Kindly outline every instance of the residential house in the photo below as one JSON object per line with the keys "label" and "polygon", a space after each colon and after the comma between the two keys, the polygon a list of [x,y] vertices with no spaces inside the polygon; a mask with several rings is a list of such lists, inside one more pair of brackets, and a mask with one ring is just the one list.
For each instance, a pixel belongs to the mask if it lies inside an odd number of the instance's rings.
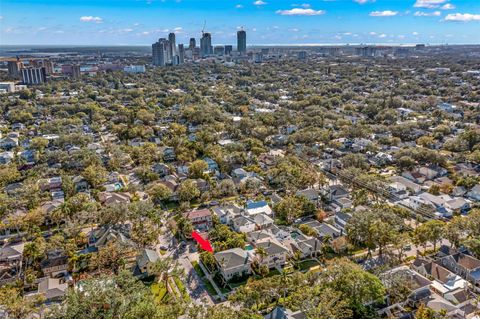
{"label": "residential house", "polygon": [[132,246],[133,244],[131,237],[131,224],[117,224],[115,225],[105,225],[97,228],[89,232],[88,236],[89,238],[89,246],[99,249],[105,246],[109,243],[116,243],[121,245]]}
{"label": "residential house", "polygon": [[10,263],[19,262],[23,259],[23,253],[25,244],[23,242],[19,242],[19,243],[4,244],[0,249],[0,262],[6,262]]}
{"label": "residential house", "polygon": [[318,190],[312,189],[305,189],[303,190],[297,191],[296,194],[298,196],[302,196],[306,198],[310,201],[316,205],[317,205],[320,199],[320,194]]}
{"label": "residential house", "polygon": [[351,214],[343,212],[342,213],[341,211],[336,213],[334,218],[335,224],[339,230],[340,229],[343,232],[345,232],[345,227],[348,222],[352,216]]}
{"label": "residential house", "polygon": [[276,307],[268,314],[264,316],[264,319],[307,319],[307,317],[306,313],[301,310],[300,310],[293,312],[292,310],[283,308],[281,307]]}
{"label": "residential house", "polygon": [[67,291],[68,286],[67,283],[61,283],[60,279],[54,278],[45,278],[39,282],[37,294],[40,294],[44,296],[47,302],[54,302],[62,300],[65,296]]}
{"label": "residential house", "polygon": [[477,184],[469,191],[468,192],[466,195],[468,198],[474,201],[480,201],[480,184]]}
{"label": "residential house", "polygon": [[296,236],[294,241],[291,245],[292,251],[294,255],[298,253],[300,258],[302,259],[310,257],[315,257],[321,253],[322,244],[318,238],[302,235]]}
{"label": "residential house", "polygon": [[384,285],[388,286],[390,280],[397,280],[399,279],[403,281],[410,292],[407,301],[413,305],[417,305],[424,300],[426,300],[431,294],[430,287],[432,282],[417,272],[411,269],[406,266],[400,266],[390,270],[380,275],[380,277]]}
{"label": "residential house", "polygon": [[204,156],[203,161],[207,163],[208,167],[208,171],[211,173],[214,173],[219,171],[219,167],[217,163],[212,159],[209,157],[205,157]]}
{"label": "residential house", "polygon": [[171,147],[167,147],[163,149],[163,160],[167,162],[170,162],[175,161],[176,157],[175,150]]}
{"label": "residential house", "polygon": [[240,215],[242,216],[235,217],[232,221],[232,225],[234,230],[238,232],[244,233],[248,233],[254,231],[256,227],[255,221],[251,218],[244,216]]}
{"label": "residential house", "polygon": [[[14,283],[17,280],[21,278],[20,275],[21,274],[20,267],[19,265],[11,264],[10,264],[6,262],[0,262],[0,287],[4,286],[5,285]],[[1,318],[1,313],[0,316]]]}
{"label": "residential house", "polygon": [[471,283],[476,287],[480,287],[480,260],[473,257],[469,255],[462,253],[457,253],[455,254],[443,257],[437,260],[437,264],[438,263],[447,269],[456,274],[460,276]]}
{"label": "residential house", "polygon": [[256,214],[253,216],[253,220],[256,226],[256,229],[261,229],[268,228],[274,225],[274,220],[266,214],[260,213],[261,214]]}
{"label": "residential house", "polygon": [[212,214],[210,210],[208,209],[196,209],[198,210],[193,210],[185,213],[184,216],[186,218],[190,221],[195,229],[200,231],[204,231],[209,229],[212,225]]}
{"label": "residential house", "polygon": [[18,141],[18,137],[13,137],[7,136],[5,137],[0,139],[0,148],[5,150],[8,151],[18,146],[19,145]]}
{"label": "residential house", "polygon": [[13,160],[14,156],[14,153],[9,151],[4,152],[0,153],[0,165],[4,165],[9,163]]}
{"label": "residential house", "polygon": [[404,171],[406,172],[402,172],[402,177],[403,177],[415,183],[422,184],[427,180],[426,176],[417,171]]}
{"label": "residential house", "polygon": [[[416,194],[420,193],[422,189],[421,185],[418,184],[402,176],[393,176],[389,178],[392,183],[389,186],[391,187],[391,191],[395,192],[402,191],[406,191],[411,194]],[[395,184],[400,185],[402,186],[395,186]]]}
{"label": "residential house", "polygon": [[73,177],[72,182],[74,183],[75,189],[78,192],[83,192],[87,191],[89,187],[88,182],[80,175],[76,175],[78,176]]}
{"label": "residential house", "polygon": [[149,249],[143,249],[142,254],[141,254],[137,257],[135,267],[133,272],[135,276],[140,277],[147,277],[153,274],[154,274],[153,269],[154,268],[152,268],[156,261],[160,259],[160,257],[157,251]]}
{"label": "residential house", "polygon": [[327,198],[331,201],[337,200],[341,198],[344,198],[349,197],[349,192],[343,186],[339,185],[331,185],[328,187],[327,194]]}
{"label": "residential house", "polygon": [[251,273],[251,257],[248,252],[240,248],[235,248],[215,253],[214,257],[222,277],[226,282],[236,277],[242,277],[247,275]]}
{"label": "residential house", "polygon": [[163,177],[169,174],[170,174],[170,169],[167,164],[161,163],[157,163],[153,165],[152,170],[162,178]]}
{"label": "residential house", "polygon": [[129,193],[125,192],[121,193],[117,192],[100,192],[98,195],[99,200],[102,204],[107,205],[121,204],[130,203],[132,197]]}
{"label": "residential house", "polygon": [[211,208],[211,209],[215,215],[219,218],[220,223],[225,224],[231,224],[232,220],[236,217],[241,215],[243,209],[235,205],[226,205],[222,206],[216,206]]}
{"label": "residential house", "polygon": [[262,200],[263,201],[252,202],[254,201],[248,201],[246,205],[246,213],[250,216],[254,216],[252,215],[263,213],[270,216],[274,214],[272,210],[266,201]]}
{"label": "residential house", "polygon": [[47,277],[51,277],[64,276],[68,274],[68,257],[63,251],[57,250],[55,251],[51,251],[47,253],[47,257],[40,262],[40,267],[43,273]]}
{"label": "residential house", "polygon": [[[256,257],[260,264],[268,267],[269,268],[279,267],[283,266],[286,262],[289,251],[289,249],[283,245],[277,240],[272,238],[267,238],[260,240],[255,243],[256,253]],[[258,249],[261,248],[266,252],[266,256],[262,256],[258,254]]]}
{"label": "residential house", "polygon": [[50,191],[54,190],[59,189],[62,187],[62,179],[60,176],[56,176],[48,179],[42,180],[40,183],[40,189],[43,191]]}
{"label": "residential house", "polygon": [[452,272],[438,264],[432,261],[421,258],[418,258],[413,262],[412,267],[413,269],[422,275],[433,280],[431,288],[434,292],[442,296],[449,294],[457,290],[464,290],[469,286],[468,282]]}

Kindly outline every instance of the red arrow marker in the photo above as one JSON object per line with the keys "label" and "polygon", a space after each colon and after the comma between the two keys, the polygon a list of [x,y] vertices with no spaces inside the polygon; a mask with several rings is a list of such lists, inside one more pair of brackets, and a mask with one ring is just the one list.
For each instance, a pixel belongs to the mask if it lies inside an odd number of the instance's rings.
{"label": "red arrow marker", "polygon": [[211,252],[213,252],[213,249],[209,241],[202,238],[200,234],[199,235],[196,231],[192,231],[192,233],[191,235],[193,239],[195,239],[200,246],[201,249]]}

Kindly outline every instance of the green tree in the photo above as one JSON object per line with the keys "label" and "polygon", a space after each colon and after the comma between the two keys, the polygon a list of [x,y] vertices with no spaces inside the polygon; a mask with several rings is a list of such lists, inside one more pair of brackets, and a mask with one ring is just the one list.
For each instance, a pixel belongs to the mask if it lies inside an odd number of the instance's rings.
{"label": "green tree", "polygon": [[194,179],[199,178],[203,178],[204,176],[204,172],[208,169],[208,165],[205,161],[201,160],[197,160],[193,162],[192,162],[189,167],[189,176]]}
{"label": "green tree", "polygon": [[107,176],[108,172],[106,170],[103,166],[95,165],[91,165],[87,167],[86,167],[82,173],[82,175],[85,179],[93,188],[97,188],[107,181]]}
{"label": "green tree", "polygon": [[148,193],[152,200],[157,203],[166,201],[172,197],[173,193],[166,185],[160,183],[156,183],[147,190]]}
{"label": "green tree", "polygon": [[190,202],[200,196],[200,191],[197,186],[195,181],[190,179],[186,179],[188,180],[184,180],[179,186],[178,189],[178,193],[180,201],[185,202]]}

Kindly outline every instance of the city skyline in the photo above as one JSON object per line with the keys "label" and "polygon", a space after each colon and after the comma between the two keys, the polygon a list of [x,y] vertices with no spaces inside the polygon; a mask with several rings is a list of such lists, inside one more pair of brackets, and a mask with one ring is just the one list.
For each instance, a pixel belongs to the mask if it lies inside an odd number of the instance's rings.
{"label": "city skyline", "polygon": [[480,27],[480,4],[475,0],[332,0],[299,2],[280,0],[273,1],[265,0],[250,1],[242,0],[215,1],[211,0],[125,0],[120,3],[111,0],[91,1],[72,0],[67,3],[60,0],[41,1],[37,0],[3,0],[0,18],[0,45],[23,45],[27,44],[50,45],[148,45],[166,33],[176,33],[176,43],[188,44],[191,37],[200,38],[203,25],[206,21],[205,31],[212,34],[212,44],[236,44],[236,33],[243,28],[248,34],[248,45],[288,45],[366,43],[405,44],[409,43],[454,44],[480,44],[480,36],[477,31]]}

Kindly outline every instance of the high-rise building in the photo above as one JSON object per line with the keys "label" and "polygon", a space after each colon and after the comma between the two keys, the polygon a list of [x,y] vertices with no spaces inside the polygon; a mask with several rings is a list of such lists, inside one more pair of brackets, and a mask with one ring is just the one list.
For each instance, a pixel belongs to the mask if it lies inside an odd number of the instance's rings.
{"label": "high-rise building", "polygon": [[189,43],[189,48],[193,50],[196,46],[196,39],[194,38],[190,38]]}
{"label": "high-rise building", "polygon": [[179,64],[183,64],[185,60],[185,49],[183,44],[179,44],[178,47]]}
{"label": "high-rise building", "polygon": [[22,82],[25,84],[29,84],[32,85],[45,83],[47,80],[46,75],[46,71],[44,67],[29,67],[27,68],[23,68],[19,71],[21,71]]}
{"label": "high-rise building", "polygon": [[168,41],[164,38],[160,38],[158,42],[152,44],[152,51],[153,65],[158,66],[165,66],[166,64],[167,56],[166,52],[167,50],[166,45]]}
{"label": "high-rise building", "polygon": [[45,67],[46,70],[46,74],[49,75],[54,73],[54,66],[53,62],[48,59],[43,59],[45,60],[42,60],[41,66]]}
{"label": "high-rise building", "polygon": [[214,54],[216,55],[223,56],[225,53],[225,47],[223,46],[215,46],[214,49]]}
{"label": "high-rise building", "polygon": [[176,51],[176,38],[175,33],[169,33],[168,38],[169,43],[168,47],[170,58],[173,59],[173,57],[177,54]]}
{"label": "high-rise building", "polygon": [[237,31],[237,51],[241,53],[241,54],[245,54],[247,50],[246,47],[246,33],[244,30],[241,30]]}
{"label": "high-rise building", "polygon": [[200,51],[201,57],[205,57],[212,54],[213,52],[213,50],[211,42],[211,34],[206,32],[202,34],[202,37],[200,43]]}
{"label": "high-rise building", "polygon": [[72,78],[79,79],[81,76],[81,72],[80,65],[76,64],[72,65]]}
{"label": "high-rise building", "polygon": [[301,60],[306,60],[307,56],[307,52],[303,50],[304,51],[299,51],[297,54],[298,59]]}
{"label": "high-rise building", "polygon": [[80,65],[76,64],[64,64],[61,66],[61,70],[62,74],[63,74],[76,79],[80,78],[81,74]]}
{"label": "high-rise building", "polygon": [[225,55],[231,55],[231,54],[233,50],[233,49],[232,45],[225,45]]}
{"label": "high-rise building", "polygon": [[18,59],[15,61],[8,61],[8,74],[13,77],[18,78],[20,77],[20,69],[23,67],[23,63]]}

